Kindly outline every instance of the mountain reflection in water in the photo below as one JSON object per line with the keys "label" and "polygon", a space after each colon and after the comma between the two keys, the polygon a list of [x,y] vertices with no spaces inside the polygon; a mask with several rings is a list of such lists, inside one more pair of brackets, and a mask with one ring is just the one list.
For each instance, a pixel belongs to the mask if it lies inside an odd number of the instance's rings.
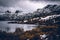
{"label": "mountain reflection in water", "polygon": [[[31,24],[8,24],[9,21],[0,21],[0,30],[4,31],[13,32],[14,32],[16,28],[20,28],[25,30],[23,31],[33,30],[31,29],[36,28],[37,25]],[[8,29],[9,27],[9,31]]]}

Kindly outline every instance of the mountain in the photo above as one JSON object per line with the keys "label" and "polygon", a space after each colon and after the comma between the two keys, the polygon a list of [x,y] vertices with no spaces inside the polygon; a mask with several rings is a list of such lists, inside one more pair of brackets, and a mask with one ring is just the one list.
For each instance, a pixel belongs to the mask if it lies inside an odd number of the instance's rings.
{"label": "mountain", "polygon": [[[46,6],[42,9],[38,9],[34,12],[34,16],[37,17],[41,17],[41,20],[46,21],[45,24],[49,24],[47,25],[52,24],[59,24],[60,22],[60,5],[48,5]],[[44,23],[44,22],[43,21],[43,23]]]}
{"label": "mountain", "polygon": [[43,8],[46,12],[46,9],[50,11],[47,11],[47,14],[49,12],[53,14],[60,14],[60,5],[47,5],[47,6]]}
{"label": "mountain", "polygon": [[37,10],[31,13],[26,14],[24,17],[26,19],[39,17],[44,17],[54,15],[59,15],[60,13],[60,5],[49,5],[45,6],[45,7],[41,9],[37,9]]}
{"label": "mountain", "polygon": [[33,12],[33,16],[34,15],[38,17],[48,16],[52,15],[56,15],[60,14],[60,5],[48,5],[46,6],[42,9],[37,9],[37,10]]}

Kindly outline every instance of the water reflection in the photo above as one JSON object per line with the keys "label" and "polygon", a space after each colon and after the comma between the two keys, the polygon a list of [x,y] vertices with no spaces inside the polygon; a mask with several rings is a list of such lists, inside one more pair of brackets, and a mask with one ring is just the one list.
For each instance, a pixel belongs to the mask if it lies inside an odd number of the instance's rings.
{"label": "water reflection", "polygon": [[8,24],[8,21],[0,21],[0,30],[4,31],[13,32],[14,32],[16,28],[20,28],[25,30],[23,31],[32,30],[34,27],[35,29],[37,25],[31,24]]}

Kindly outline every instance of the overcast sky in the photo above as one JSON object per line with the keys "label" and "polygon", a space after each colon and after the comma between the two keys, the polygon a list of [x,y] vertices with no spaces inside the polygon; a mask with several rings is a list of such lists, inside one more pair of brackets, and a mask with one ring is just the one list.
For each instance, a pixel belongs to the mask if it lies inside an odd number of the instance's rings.
{"label": "overcast sky", "polygon": [[30,12],[34,11],[39,8],[42,8],[49,4],[58,4],[59,5],[60,4],[60,0],[0,0],[0,11],[4,10],[2,11],[4,11],[8,9],[12,11],[15,11],[16,9],[21,10],[28,12]]}

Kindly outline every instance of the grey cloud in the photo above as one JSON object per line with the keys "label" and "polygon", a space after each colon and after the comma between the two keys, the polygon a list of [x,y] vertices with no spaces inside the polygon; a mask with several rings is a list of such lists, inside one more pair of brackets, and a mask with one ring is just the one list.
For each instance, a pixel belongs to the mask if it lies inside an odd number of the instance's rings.
{"label": "grey cloud", "polygon": [[20,1],[37,1],[35,2],[40,1],[60,1],[60,0],[0,0],[0,6],[13,6],[19,2]]}
{"label": "grey cloud", "polygon": [[29,0],[32,1],[60,1],[60,0]]}
{"label": "grey cloud", "polygon": [[0,6],[11,6],[21,0],[0,0]]}

